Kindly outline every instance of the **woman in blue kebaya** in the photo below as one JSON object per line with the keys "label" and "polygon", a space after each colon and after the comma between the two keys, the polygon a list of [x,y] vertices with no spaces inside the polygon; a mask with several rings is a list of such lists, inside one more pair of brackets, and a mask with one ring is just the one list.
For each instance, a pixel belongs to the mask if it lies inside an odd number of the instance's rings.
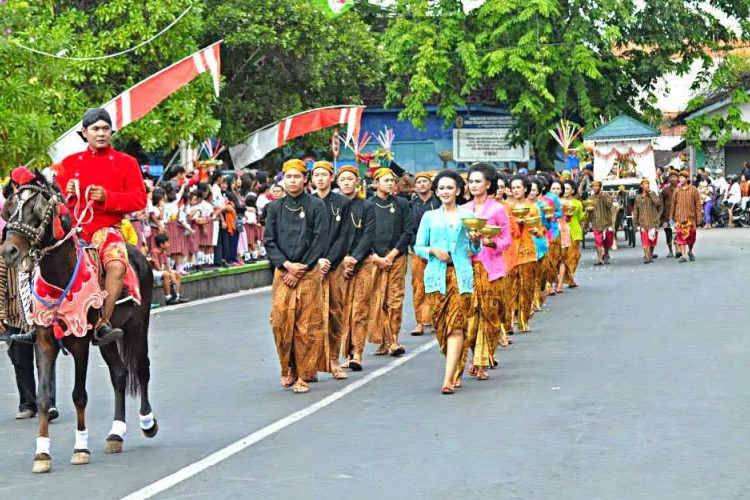
{"label": "woman in blue kebaya", "polygon": [[433,181],[433,189],[441,202],[440,208],[426,212],[419,227],[414,248],[417,255],[428,261],[424,274],[425,288],[431,308],[434,330],[442,352],[446,357],[442,394],[453,394],[461,385],[457,367],[462,351],[470,309],[473,286],[473,271],[469,253],[478,253],[480,249],[481,232],[467,230],[460,219],[473,218],[474,214],[458,207],[455,200],[463,199],[464,181],[456,172],[446,170],[439,173]]}
{"label": "woman in blue kebaya", "polygon": [[533,302],[535,311],[539,311],[543,302],[542,285],[546,277],[546,272],[548,268],[549,246],[547,234],[551,227],[550,219],[545,215],[544,211],[545,203],[541,201],[540,197],[544,190],[543,181],[536,177],[529,178],[530,190],[527,198],[531,202],[537,205],[541,219],[541,222],[545,229],[544,233],[532,235],[536,246],[538,263],[536,267],[535,280],[534,298]]}

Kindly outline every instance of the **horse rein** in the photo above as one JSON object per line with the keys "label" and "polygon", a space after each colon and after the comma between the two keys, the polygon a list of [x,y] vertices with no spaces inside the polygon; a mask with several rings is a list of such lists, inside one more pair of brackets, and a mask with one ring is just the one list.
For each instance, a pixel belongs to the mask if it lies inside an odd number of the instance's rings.
{"label": "horse rein", "polygon": [[[7,230],[22,235],[28,242],[30,247],[29,254],[34,263],[38,263],[42,257],[60,246],[79,231],[84,214],[93,219],[93,212],[91,208],[94,200],[89,200],[84,208],[76,218],[78,221],[64,237],[56,241],[52,245],[42,248],[38,248],[45,231],[51,222],[53,217],[60,202],[59,195],[51,189],[36,185],[29,184],[20,187],[16,195],[19,201],[11,220],[6,224]],[[39,195],[44,199],[46,194],[50,195],[42,212],[42,221],[38,227],[34,227],[19,220],[13,221],[14,217],[21,218],[24,204]],[[21,194],[30,190],[32,194],[24,198]],[[80,206],[76,204],[76,212]],[[88,197],[88,188],[85,196]]]}
{"label": "horse rein", "polygon": [[[9,222],[6,225],[9,232],[14,232],[24,237],[28,242],[32,250],[42,251],[36,247],[40,242],[48,225],[52,220],[56,205],[59,201],[56,194],[42,187],[34,185],[25,185],[20,187],[16,195],[18,199],[18,204]],[[22,221],[23,208],[26,203],[39,195],[48,194],[52,195],[46,200],[46,204],[42,213],[42,221],[39,227],[34,227]],[[24,197],[23,193],[31,190],[31,195]],[[13,218],[19,218],[14,222]]]}

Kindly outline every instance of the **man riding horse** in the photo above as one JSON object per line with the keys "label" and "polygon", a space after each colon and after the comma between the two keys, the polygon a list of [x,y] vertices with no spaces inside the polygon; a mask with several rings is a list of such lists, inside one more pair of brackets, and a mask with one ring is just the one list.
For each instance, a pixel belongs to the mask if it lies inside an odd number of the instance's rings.
{"label": "man riding horse", "polygon": [[[72,154],[64,159],[57,169],[56,181],[65,194],[65,202],[73,217],[74,224],[80,224],[81,229],[80,238],[97,249],[100,261],[105,271],[104,286],[107,293],[100,321],[94,330],[93,340],[101,346],[123,337],[122,329],[113,327],[110,322],[116,303],[120,297],[128,264],[127,250],[121,229],[121,222],[125,214],[141,211],[146,208],[147,198],[138,161],[130,155],[114,150],[110,143],[113,132],[111,116],[104,108],[90,108],[83,115],[81,136],[89,145],[84,152]],[[13,336],[14,339],[34,341],[34,332]],[[86,210],[87,204],[91,204],[90,210]]]}

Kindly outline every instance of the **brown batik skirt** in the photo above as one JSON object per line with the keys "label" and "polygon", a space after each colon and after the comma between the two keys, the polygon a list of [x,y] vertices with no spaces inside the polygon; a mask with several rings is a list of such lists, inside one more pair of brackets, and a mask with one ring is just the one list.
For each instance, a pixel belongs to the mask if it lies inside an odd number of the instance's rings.
{"label": "brown batik skirt", "polygon": [[294,374],[305,380],[311,380],[315,378],[323,356],[328,356],[323,350],[325,341],[323,310],[320,306],[323,300],[322,279],[319,269],[315,268],[304,275],[294,289],[289,287],[282,281],[283,271],[275,270],[272,288],[272,307],[270,320],[280,363],[282,377]]}
{"label": "brown batik skirt", "polygon": [[565,265],[565,275],[564,282],[569,285],[575,283],[575,274],[581,258],[581,252],[580,248],[581,244],[580,240],[576,241],[572,241],[570,246],[566,248],[563,256],[563,260]]}
{"label": "brown batik skirt", "polygon": [[318,371],[331,373],[331,361],[337,361],[340,355],[342,340],[344,332],[346,299],[349,282],[344,275],[344,265],[339,265],[336,269],[331,271],[323,278],[322,285],[323,298],[322,298],[324,325],[324,329],[327,333],[324,344],[324,351],[328,354],[321,361]]}
{"label": "brown batik skirt", "polygon": [[505,307],[503,300],[507,294],[505,278],[500,278],[490,282],[487,272],[481,262],[474,262],[474,292],[471,297],[471,305],[466,338],[459,368],[459,372],[463,372],[470,348],[473,353],[473,365],[480,367],[489,367],[493,365],[498,344],[508,346],[507,337],[503,331],[503,322],[505,314]]}
{"label": "brown batik skirt", "polygon": [[406,256],[397,257],[390,269],[382,270],[376,267],[376,271],[371,296],[370,322],[368,334],[368,342],[386,347],[398,344],[398,340],[402,322],[403,303],[405,294],[406,262]]}
{"label": "brown batik skirt", "polygon": [[374,279],[377,268],[374,262],[365,260],[348,281],[344,309],[343,342],[343,355],[347,358],[357,357],[361,361],[365,345],[368,328]]}
{"label": "brown batik skirt", "polygon": [[528,322],[532,312],[534,293],[537,284],[538,284],[537,274],[538,260],[526,263],[517,265],[518,279],[516,286],[517,290],[517,313],[518,325],[521,330],[528,330]]}
{"label": "brown batik skirt", "polygon": [[416,324],[429,325],[431,321],[431,315],[429,303],[426,297],[424,281],[424,272],[428,261],[415,255],[410,255],[411,273],[411,280],[413,295],[413,307],[415,314]]}
{"label": "brown batik skirt", "polygon": [[455,330],[462,330],[465,339],[471,307],[471,293],[460,294],[454,267],[448,266],[446,273],[446,293],[432,292],[427,294],[432,313],[432,324],[442,354],[446,354],[446,341],[449,334]]}
{"label": "brown batik skirt", "polygon": [[559,237],[550,242],[548,257],[549,261],[547,269],[547,275],[546,279],[547,283],[556,284],[559,276],[559,267],[563,260],[563,251],[561,241]]}

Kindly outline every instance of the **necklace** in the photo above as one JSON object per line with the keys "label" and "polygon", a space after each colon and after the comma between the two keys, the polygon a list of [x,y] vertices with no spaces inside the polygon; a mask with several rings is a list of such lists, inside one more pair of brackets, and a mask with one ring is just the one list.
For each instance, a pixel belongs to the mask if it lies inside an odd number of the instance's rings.
{"label": "necklace", "polygon": [[299,212],[299,218],[304,219],[305,217],[304,206],[295,209],[288,207],[285,203],[283,206],[288,210],[291,212]]}
{"label": "necklace", "polygon": [[355,228],[360,229],[361,229],[362,225],[362,218],[359,219],[359,221],[356,221],[353,213],[350,213],[351,219],[353,224]]}
{"label": "necklace", "polygon": [[395,213],[395,210],[393,202],[392,202],[388,205],[383,206],[376,202],[375,201],[375,205],[383,209],[389,209],[390,213]]}
{"label": "necklace", "polygon": [[338,211],[334,210],[334,208],[335,207],[331,206],[331,211],[332,213],[335,217],[336,222],[340,222],[341,220],[341,208],[338,209]]}

